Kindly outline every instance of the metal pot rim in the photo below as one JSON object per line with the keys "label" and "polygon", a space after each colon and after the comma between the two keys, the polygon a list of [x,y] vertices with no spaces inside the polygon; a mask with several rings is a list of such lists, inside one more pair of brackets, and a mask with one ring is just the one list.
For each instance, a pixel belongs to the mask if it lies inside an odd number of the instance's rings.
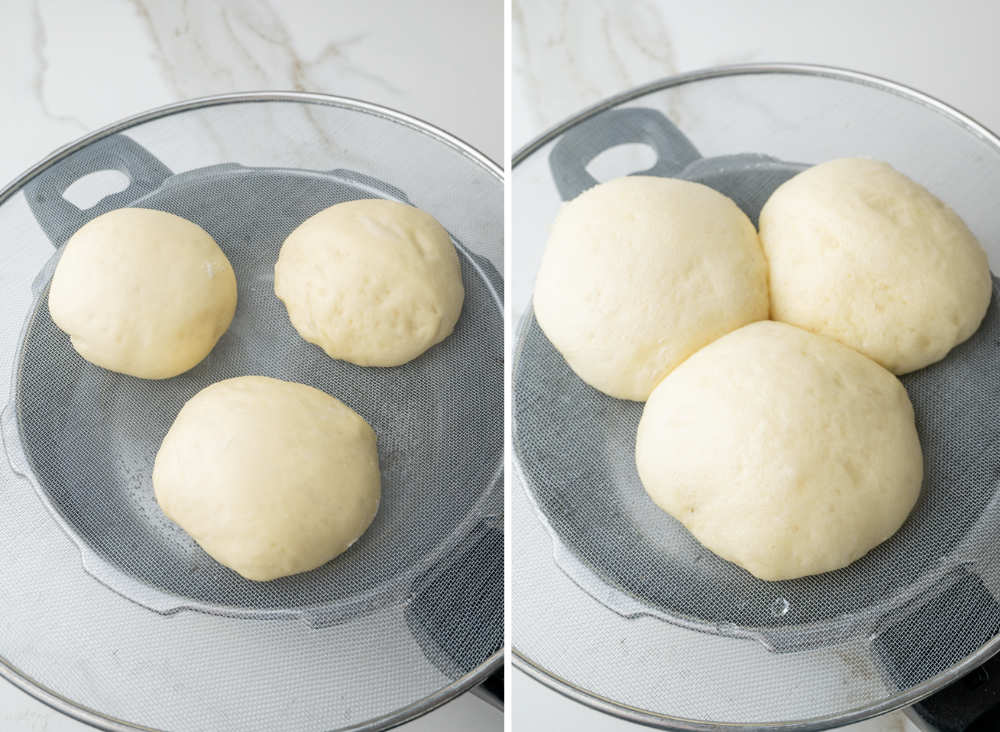
{"label": "metal pot rim", "polygon": [[[545,668],[517,649],[512,641],[511,649],[512,665],[535,680],[571,699],[612,716],[654,728],[704,732],[711,730],[774,730],[807,732],[855,723],[914,704],[958,679],[1000,651],[1000,634],[977,651],[943,672],[906,691],[879,702],[837,714],[795,722],[749,725],[692,720],[667,716],[623,704],[583,688]],[[792,63],[749,63],[716,66],[667,77],[642,85],[596,103],[545,131],[519,149],[512,158],[511,172],[534,153],[570,128],[604,111],[652,93],[695,82],[727,77],[773,75],[821,77],[863,85],[907,99],[934,110],[962,126],[971,134],[987,142],[1000,151],[1000,137],[980,123],[940,100],[905,85],[880,77],[848,69],[823,65]]]}
{"label": "metal pot rim", "polygon": [[[330,106],[362,113],[392,121],[434,138],[481,168],[502,183],[504,178],[503,169],[484,154],[460,139],[423,120],[387,107],[351,98],[318,93],[295,91],[252,91],[213,95],[172,103],[130,116],[89,133],[57,149],[22,173],[0,190],[0,205],[18,193],[33,178],[53,165],[92,143],[141,124],[191,110],[231,104],[281,102]],[[39,701],[72,718],[108,732],[128,732],[153,729],[110,717],[76,703],[52,690],[8,663],[0,655],[0,676]],[[476,669],[430,695],[407,706],[347,729],[360,731],[385,729],[397,726],[429,712],[481,683],[503,665],[503,651],[497,651]]]}

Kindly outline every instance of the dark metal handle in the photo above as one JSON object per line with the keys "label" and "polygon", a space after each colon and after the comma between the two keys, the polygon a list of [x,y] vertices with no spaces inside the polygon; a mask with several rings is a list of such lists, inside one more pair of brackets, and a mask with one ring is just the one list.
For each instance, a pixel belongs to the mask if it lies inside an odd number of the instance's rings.
{"label": "dark metal handle", "polygon": [[[476,669],[488,658],[502,648],[504,616],[503,577],[504,538],[499,518],[484,518],[449,557],[429,569],[415,584],[418,589],[405,610],[406,622],[430,661],[446,676],[456,679]],[[493,637],[492,645],[487,647],[490,634],[484,634],[481,628],[501,628]]]}
{"label": "dark metal handle", "polygon": [[1000,728],[1000,656],[995,656],[981,666],[932,696],[916,704],[907,711],[908,716],[924,728],[938,732],[991,732]]}
{"label": "dark metal handle", "polygon": [[480,685],[471,689],[471,693],[478,697],[500,711],[504,711],[504,674],[502,668],[492,674]]}
{"label": "dark metal handle", "polygon": [[[127,136],[118,134],[90,144],[50,167],[26,185],[25,194],[32,213],[55,247],[60,247],[81,227],[94,218],[109,211],[126,206],[160,187],[164,181],[172,175],[172,171],[143,147]],[[131,182],[126,189],[106,197],[89,209],[82,210],[63,197],[64,192],[75,182],[85,176],[103,170],[116,170],[128,176]]]}
{"label": "dark metal handle", "polygon": [[565,201],[571,200],[599,182],[586,171],[586,166],[601,153],[619,145],[631,143],[649,144],[657,153],[657,161],[650,169],[633,173],[638,175],[675,176],[688,165],[702,156],[687,137],[661,113],[650,108],[630,107],[604,111],[574,126],[561,136],[549,155],[550,168],[561,198]]}
{"label": "dark metal handle", "polygon": [[[910,688],[935,674],[936,669],[952,666],[981,648],[1000,632],[1000,609],[995,598],[979,577],[962,569],[961,577],[917,612],[902,619],[879,635],[874,644],[874,651],[881,661],[890,680],[899,688]],[[984,732],[997,729],[1000,721],[1000,657],[995,657],[992,661],[914,706],[911,713],[917,715],[932,729],[942,732]],[[948,654],[943,663],[939,655]]]}

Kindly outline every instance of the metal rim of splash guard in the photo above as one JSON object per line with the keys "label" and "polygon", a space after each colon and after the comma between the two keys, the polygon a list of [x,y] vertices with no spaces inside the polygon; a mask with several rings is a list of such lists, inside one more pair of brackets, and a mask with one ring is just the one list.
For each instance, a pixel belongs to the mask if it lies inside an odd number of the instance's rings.
{"label": "metal rim of splash guard", "polygon": [[[581,687],[542,666],[520,651],[512,639],[511,654],[513,666],[531,678],[570,699],[607,714],[635,723],[652,727],[696,732],[731,729],[787,730],[798,732],[827,729],[857,722],[911,705],[962,677],[1000,651],[1000,636],[996,636],[979,650],[945,671],[890,699],[834,715],[795,722],[755,725],[704,722],[658,714],[618,702]],[[718,66],[675,75],[642,85],[597,103],[550,128],[520,148],[512,157],[511,171],[537,151],[574,126],[602,112],[653,93],[700,81],[739,76],[781,75],[819,77],[858,84],[898,96],[936,111],[1000,151],[1000,137],[978,122],[942,101],[900,83],[858,71],[822,65],[790,63],[751,63]]]}
{"label": "metal rim of splash guard", "polygon": [[[390,108],[351,98],[317,93],[293,91],[256,91],[212,95],[164,105],[123,119],[98,129],[57,149],[0,189],[0,205],[22,190],[27,183],[47,169],[92,143],[142,124],[192,110],[231,104],[281,102],[329,106],[358,112],[397,123],[437,140],[502,182],[504,176],[502,168],[484,154],[458,138],[422,120]],[[0,677],[47,706],[76,720],[110,732],[126,732],[154,729],[107,716],[93,709],[80,705],[50,689],[10,664],[0,654]],[[355,730],[379,730],[397,726],[427,713],[480,684],[503,665],[503,650],[493,654],[477,669],[419,701],[378,718],[349,729]]]}

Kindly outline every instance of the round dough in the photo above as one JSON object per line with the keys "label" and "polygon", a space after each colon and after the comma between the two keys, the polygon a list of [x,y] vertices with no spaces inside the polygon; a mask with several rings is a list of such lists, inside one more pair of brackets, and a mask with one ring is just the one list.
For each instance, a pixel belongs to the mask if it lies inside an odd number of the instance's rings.
{"label": "round dough", "polygon": [[578,376],[590,385],[614,397],[643,401],[665,375],[699,348],[745,324],[768,317],[766,265],[754,226],[733,201],[704,185],[680,180],[634,175],[600,184],[565,205],[554,223],[536,282],[533,307],[540,327]]}
{"label": "round dough", "polygon": [[765,580],[784,580],[834,570],[848,565],[894,534],[906,519],[920,492],[923,470],[922,455],[909,397],[898,379],[871,360],[834,341],[785,324],[766,321],[746,326],[717,340],[685,361],[656,388],[646,405],[637,433],[636,462],[643,485],[655,503],[683,523],[704,546]]}
{"label": "round dough", "polygon": [[380,198],[339,203],[308,218],[285,240],[275,267],[275,293],[285,304],[293,326],[305,340],[321,347],[329,356],[364,366],[396,366],[410,361],[451,334],[461,312],[464,295],[458,256],[446,230],[430,215],[412,206]]}
{"label": "round dough", "polygon": [[250,580],[265,581],[314,569],[342,553],[363,534],[375,516],[380,496],[380,479],[375,434],[363,418],[340,401],[310,386],[259,376],[246,376],[220,381],[200,391],[184,405],[162,443],[155,460],[153,478],[155,496],[164,513],[190,534],[213,558]]}
{"label": "round dough", "polygon": [[959,216],[928,191],[884,163],[865,159],[838,159],[810,168],[779,187],[764,206],[760,218],[760,236],[770,267],[771,317],[833,338],[864,353],[898,375],[914,371],[942,359],[950,349],[973,334],[985,315],[993,287],[985,252]]}
{"label": "round dough", "polygon": [[237,303],[236,280],[231,265],[212,237],[197,225],[173,214],[140,208],[122,208],[99,216],[80,228],[66,244],[55,271],[48,296],[49,313],[56,325],[70,336],[73,347],[85,360],[112,371],[148,379],[170,378],[188,370],[205,358],[232,321]]}

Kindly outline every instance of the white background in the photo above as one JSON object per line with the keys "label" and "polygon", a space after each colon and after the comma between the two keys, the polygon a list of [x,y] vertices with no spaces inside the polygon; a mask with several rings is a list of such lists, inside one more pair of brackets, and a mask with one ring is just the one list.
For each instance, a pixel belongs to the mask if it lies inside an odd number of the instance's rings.
{"label": "white background", "polygon": [[[298,89],[354,97],[396,108],[444,128],[500,162],[503,152],[503,0],[422,0],[418,3],[389,0],[195,0],[0,0],[0,100],[0,187],[55,148],[91,130],[131,114],[176,100],[223,92],[269,89]],[[92,729],[50,710],[0,679],[0,731],[5,732],[74,732]],[[482,730],[492,732],[502,729],[502,714],[468,694],[402,729],[411,732]]]}
{"label": "white background", "polygon": [[[551,126],[591,104],[631,87],[677,73],[720,64],[762,61],[819,63],[856,69],[901,82],[942,99],[995,130],[1000,130],[1000,96],[995,81],[1000,56],[996,35],[1000,22],[1000,4],[989,0],[840,0],[831,3],[814,0],[630,0],[512,0],[513,22],[512,143],[515,150]],[[516,732],[559,730],[624,732],[644,729],[583,708],[514,671],[507,694]],[[857,732],[898,732],[916,729],[899,713],[849,728]]]}

